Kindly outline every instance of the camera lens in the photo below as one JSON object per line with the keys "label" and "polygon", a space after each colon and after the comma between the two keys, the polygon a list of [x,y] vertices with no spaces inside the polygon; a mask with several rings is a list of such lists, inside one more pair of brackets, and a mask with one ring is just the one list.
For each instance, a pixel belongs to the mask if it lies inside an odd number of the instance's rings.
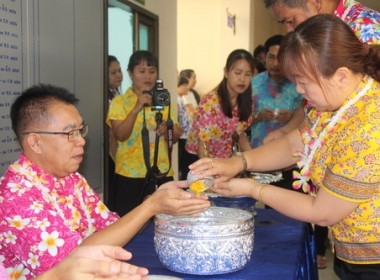
{"label": "camera lens", "polygon": [[161,91],[163,92],[158,92],[156,96],[156,101],[155,99],[157,105],[164,106],[168,106],[170,103],[170,96],[168,92],[166,91]]}

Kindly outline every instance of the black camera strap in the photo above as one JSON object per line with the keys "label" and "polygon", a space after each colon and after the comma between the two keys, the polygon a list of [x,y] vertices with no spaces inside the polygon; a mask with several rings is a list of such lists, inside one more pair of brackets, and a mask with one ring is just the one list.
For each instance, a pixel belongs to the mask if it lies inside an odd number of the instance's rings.
{"label": "black camera strap", "polygon": [[143,127],[141,132],[142,136],[142,142],[143,150],[144,160],[147,170],[148,172],[150,168],[150,151],[149,136],[149,132],[146,126],[145,110],[145,106],[143,109]]}
{"label": "black camera strap", "polygon": [[[156,134],[156,140],[155,147],[156,147],[153,165],[150,165],[150,149],[149,136],[149,132],[146,126],[145,107],[143,109],[143,127],[141,132],[142,136],[142,144],[143,148],[144,160],[146,167],[147,171],[146,178],[147,180],[151,180],[162,179],[167,175],[171,168],[171,162],[173,143],[173,122],[170,117],[170,106],[169,104],[168,120],[166,121],[167,131],[168,154],[169,162],[169,167],[167,171],[163,173],[161,173],[157,165],[158,142],[160,138]],[[157,124],[158,129],[159,124]]]}
{"label": "black camera strap", "polygon": [[168,150],[169,164],[169,168],[167,172],[165,173],[167,174],[171,168],[172,157],[173,139],[173,132],[174,134],[173,125],[174,127],[172,119],[170,117],[170,107],[169,109],[169,117],[167,121],[166,120],[167,132],[167,136]]}

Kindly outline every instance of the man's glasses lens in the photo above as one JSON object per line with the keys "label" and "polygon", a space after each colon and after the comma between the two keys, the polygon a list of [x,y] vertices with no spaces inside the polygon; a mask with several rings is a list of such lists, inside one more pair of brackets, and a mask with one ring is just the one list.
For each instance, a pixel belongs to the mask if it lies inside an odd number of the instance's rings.
{"label": "man's glasses lens", "polygon": [[68,140],[71,141],[76,141],[80,134],[83,138],[84,137],[88,134],[88,126],[87,124],[82,127],[84,128],[77,129],[71,130],[73,131],[68,132]]}

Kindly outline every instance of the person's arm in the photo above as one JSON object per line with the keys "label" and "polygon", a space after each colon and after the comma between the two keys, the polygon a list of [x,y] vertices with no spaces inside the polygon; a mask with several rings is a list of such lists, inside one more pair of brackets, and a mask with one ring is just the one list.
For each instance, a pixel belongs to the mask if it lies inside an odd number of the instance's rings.
{"label": "person's arm", "polygon": [[316,196],[309,195],[266,184],[261,184],[251,179],[236,179],[234,178],[229,181],[219,183],[210,190],[226,196],[250,196],[261,202],[262,202],[283,214],[292,218],[324,226],[330,226],[340,221],[346,217],[356,209],[359,203],[347,201],[327,193],[322,187],[318,192]]}
{"label": "person's arm", "polygon": [[184,132],[184,131],[178,124],[174,124],[173,127],[174,128],[173,131],[173,144],[178,142],[178,141],[180,137]]}
{"label": "person's arm", "polygon": [[[173,140],[172,138],[173,144],[177,142],[182,134],[184,133],[184,130],[177,124],[173,124]],[[166,141],[168,141],[167,128],[166,124],[164,121],[159,127],[158,131],[157,129],[157,134],[160,136],[164,136]]]}
{"label": "person's arm", "polygon": [[101,245],[98,246],[87,246],[79,247],[76,249],[61,262],[54,267],[35,278],[35,280],[75,280],[79,279],[83,280],[104,279],[115,279],[136,280],[141,279],[148,274],[148,270],[146,268],[138,267],[127,263],[124,261],[131,260],[132,254],[120,247]]}
{"label": "person's arm", "polygon": [[199,138],[197,138],[197,155],[199,158],[208,157],[209,155],[208,151],[208,147],[206,143],[204,142]]}
{"label": "person's arm", "polygon": [[245,133],[246,132],[242,132],[239,137],[239,141],[238,143],[241,150],[242,151],[247,151],[251,149],[251,146],[249,141]]}
{"label": "person's arm", "polygon": [[115,161],[115,157],[117,149],[118,144],[116,139],[115,138],[113,134],[112,129],[109,129],[109,154],[111,158]]}
{"label": "person's arm", "polygon": [[209,140],[210,140],[204,132],[206,131],[210,131],[210,120],[212,120],[213,116],[211,112],[210,106],[212,106],[212,100],[211,102],[212,95],[209,94],[204,96],[201,100],[199,107],[199,112],[196,116],[192,124],[190,132],[187,141],[186,145],[190,148],[192,153],[196,153],[199,158],[208,157],[209,155]]}
{"label": "person's arm", "polygon": [[282,127],[276,130],[269,133],[263,140],[263,144],[267,143],[274,140],[282,137],[288,133],[299,127],[304,118],[304,104],[302,103],[294,112],[290,120]]}
{"label": "person's arm", "polygon": [[136,119],[139,113],[143,109],[146,104],[151,104],[152,100],[152,99],[151,95],[147,94],[142,94],[137,96],[137,101],[135,105],[132,110],[128,113],[127,117],[123,120],[111,120],[111,125],[113,133],[116,139],[121,142],[127,140],[130,136],[133,130],[133,128],[135,124]]}
{"label": "person's arm", "polygon": [[186,104],[185,106],[188,113],[191,118],[195,118],[194,117],[197,112],[197,111],[193,106],[192,104]]}
{"label": "person's arm", "polygon": [[210,204],[206,197],[197,198],[194,194],[182,190],[188,186],[186,181],[175,182],[173,181],[163,185],[151,195],[141,204],[112,224],[88,237],[82,242],[81,246],[86,245],[104,244],[122,246],[126,244],[144,225],[152,217],[159,213],[163,213],[179,215],[191,215],[196,214],[208,208]]}
{"label": "person's arm", "polygon": [[[170,106],[169,110],[171,110],[171,119],[173,123],[173,133],[172,137],[173,144],[177,142],[182,134],[184,133],[184,131],[180,125],[179,126],[177,115],[172,106]],[[163,121],[160,125],[157,131],[157,134],[160,136],[164,136],[166,141],[168,141],[167,125],[166,124],[167,121]]]}
{"label": "person's arm", "polygon": [[[247,170],[262,172],[282,169],[291,166],[297,162],[297,158],[292,156],[295,152],[303,150],[303,145],[298,130],[294,130],[286,135],[286,136],[261,146],[257,148],[246,151],[243,154],[247,162]],[[233,177],[243,170],[244,166],[241,157],[223,158],[212,159],[213,163],[214,164],[210,165],[211,158],[203,158],[188,166],[194,175],[200,173],[200,178],[217,175],[219,177],[215,179],[215,183],[227,180]]]}
{"label": "person's arm", "polygon": [[130,112],[125,120],[111,120],[112,131],[115,139],[122,142],[123,141],[127,140],[130,136],[133,130],[134,125],[139,111],[134,109]]}

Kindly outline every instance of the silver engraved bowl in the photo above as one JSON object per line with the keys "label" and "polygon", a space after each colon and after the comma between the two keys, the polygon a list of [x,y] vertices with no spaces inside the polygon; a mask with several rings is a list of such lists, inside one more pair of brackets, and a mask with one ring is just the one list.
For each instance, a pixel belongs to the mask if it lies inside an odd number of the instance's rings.
{"label": "silver engraved bowl", "polygon": [[201,213],[197,217],[187,216],[175,216],[160,214],[155,217],[155,228],[154,239],[155,249],[161,263],[167,268],[173,271],[190,274],[201,275],[211,275],[228,273],[242,269],[249,262],[253,250],[254,238],[254,218],[252,213],[244,210],[233,208],[211,206],[209,209]]}

